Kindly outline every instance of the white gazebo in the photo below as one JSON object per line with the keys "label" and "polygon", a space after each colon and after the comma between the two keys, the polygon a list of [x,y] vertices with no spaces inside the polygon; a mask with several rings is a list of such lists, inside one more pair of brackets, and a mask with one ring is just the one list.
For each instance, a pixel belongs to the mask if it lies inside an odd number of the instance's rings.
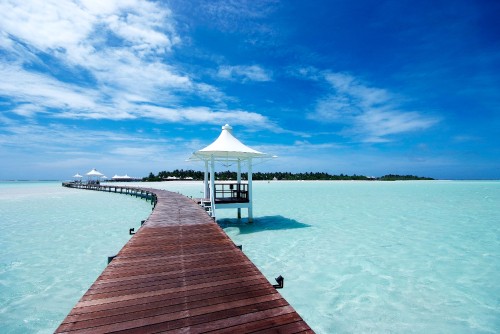
{"label": "white gazebo", "polygon": [[81,182],[81,179],[84,177],[78,173],[74,175],[73,178],[75,178],[76,183],[77,182]]}
{"label": "white gazebo", "polygon": [[[211,216],[215,218],[215,213],[216,209],[224,209],[237,208],[238,212],[238,218],[241,218],[241,208],[247,208],[248,212],[248,221],[252,222],[253,218],[252,201],[252,167],[254,159],[274,158],[266,154],[255,150],[243,144],[233,135],[231,126],[227,124],[222,127],[222,131],[218,138],[211,144],[204,148],[193,153],[189,160],[196,161],[204,161],[205,165],[204,182],[204,198],[201,203],[209,203]],[[226,167],[235,164],[237,165],[237,180],[230,182],[215,182],[215,162],[223,163]],[[247,183],[241,182],[241,166],[246,163],[247,167],[248,177]]]}
{"label": "white gazebo", "polygon": [[128,174],[123,175],[123,176],[115,174],[112,178],[112,180],[117,181],[132,181],[133,179],[132,177],[128,176]]}
{"label": "white gazebo", "polygon": [[95,176],[95,182],[97,183],[99,182],[99,178],[104,176],[103,174],[98,171],[94,168],[89,172],[85,174],[88,176],[88,181],[90,182],[94,181],[92,180]]}

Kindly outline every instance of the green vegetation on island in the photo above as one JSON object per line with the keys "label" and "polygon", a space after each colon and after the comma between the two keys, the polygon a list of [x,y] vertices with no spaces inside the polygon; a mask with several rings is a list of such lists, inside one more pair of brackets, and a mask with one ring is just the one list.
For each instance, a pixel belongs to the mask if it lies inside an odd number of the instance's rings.
{"label": "green vegetation on island", "polygon": [[386,181],[409,180],[434,180],[433,178],[425,177],[421,177],[410,175],[398,175],[388,174],[390,175],[385,175],[381,177],[377,178],[377,180]]}
{"label": "green vegetation on island", "polygon": [[[291,173],[289,172],[256,172],[252,174],[253,180],[346,180],[385,181],[408,180],[433,180],[433,178],[408,175],[398,175],[390,174],[379,177],[371,177],[360,175],[346,175],[342,174],[338,175],[332,175],[327,173],[321,172]],[[148,182],[170,180],[204,180],[204,172],[201,171],[177,169],[173,171],[162,171],[155,175],[151,172],[148,176],[143,178],[142,180]],[[224,171],[220,172],[216,172],[215,175],[216,179],[221,181],[232,180],[236,180],[237,176],[236,172],[228,171]],[[242,173],[242,179],[247,179],[247,173]]]}

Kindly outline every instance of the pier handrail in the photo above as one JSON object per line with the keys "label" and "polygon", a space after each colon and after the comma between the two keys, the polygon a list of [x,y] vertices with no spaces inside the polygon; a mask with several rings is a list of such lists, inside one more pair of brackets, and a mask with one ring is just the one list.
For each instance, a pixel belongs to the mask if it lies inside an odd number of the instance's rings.
{"label": "pier handrail", "polygon": [[77,182],[63,182],[62,186],[70,188],[96,190],[107,192],[123,193],[132,195],[138,197],[144,198],[151,201],[154,210],[157,203],[157,195],[153,192],[146,189],[125,186],[111,185],[105,185],[94,183],[84,183],[76,181]]}
{"label": "pier handrail", "polygon": [[244,183],[236,183],[238,182],[229,183],[214,183],[215,189],[215,199],[232,199],[238,201],[248,201],[249,197],[248,190],[248,184]]}

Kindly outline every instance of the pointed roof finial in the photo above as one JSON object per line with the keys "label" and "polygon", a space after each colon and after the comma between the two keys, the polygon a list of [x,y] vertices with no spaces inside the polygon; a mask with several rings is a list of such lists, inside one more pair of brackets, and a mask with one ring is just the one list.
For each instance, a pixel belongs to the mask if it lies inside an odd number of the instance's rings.
{"label": "pointed roof finial", "polygon": [[225,130],[232,134],[232,130],[233,128],[228,124],[224,124],[226,125],[222,126],[222,130]]}

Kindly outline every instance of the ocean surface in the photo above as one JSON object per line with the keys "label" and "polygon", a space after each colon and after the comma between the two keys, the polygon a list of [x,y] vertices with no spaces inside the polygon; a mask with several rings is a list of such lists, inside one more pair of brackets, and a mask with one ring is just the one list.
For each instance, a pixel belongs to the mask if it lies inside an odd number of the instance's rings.
{"label": "ocean surface", "polygon": [[[500,181],[341,182],[254,182],[254,224],[247,224],[245,219],[237,221],[235,210],[217,210],[218,222],[271,282],[279,275],[285,276],[285,288],[279,291],[317,333],[500,333]],[[59,182],[0,182],[0,333],[52,333],[106,266],[107,256],[115,254],[129,239],[128,228],[140,226],[140,221],[151,213],[151,205],[144,200],[124,195],[63,188]],[[162,182],[142,185],[179,192],[191,197],[201,197],[202,184],[198,182]]]}

